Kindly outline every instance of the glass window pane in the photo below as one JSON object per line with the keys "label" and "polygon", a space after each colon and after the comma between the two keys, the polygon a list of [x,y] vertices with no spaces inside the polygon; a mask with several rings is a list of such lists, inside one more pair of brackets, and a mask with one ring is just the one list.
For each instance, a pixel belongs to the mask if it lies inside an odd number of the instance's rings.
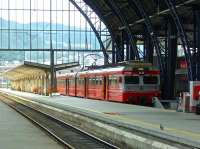
{"label": "glass window pane", "polygon": [[144,84],[157,84],[158,82],[158,77],[156,76],[144,76],[143,79]]}
{"label": "glass window pane", "polygon": [[44,43],[44,49],[50,49],[50,32],[48,31],[44,31],[44,40],[45,38]]}
{"label": "glass window pane", "polygon": [[139,76],[125,76],[125,84],[139,84]]}
{"label": "glass window pane", "polygon": [[6,31],[2,31],[2,40],[1,41],[2,49],[7,49],[8,47],[8,36],[9,38],[8,34],[8,30],[4,30]]}
{"label": "glass window pane", "polygon": [[24,24],[24,28],[25,30],[29,30],[30,28],[30,15],[31,15],[29,10],[25,10],[24,13],[24,21],[23,19]]}
{"label": "glass window pane", "polygon": [[23,41],[22,43],[23,39],[23,32],[17,32],[17,43],[16,48],[19,49],[23,49]]}
{"label": "glass window pane", "polygon": [[[23,7],[24,1],[27,1],[25,0],[15,0],[16,4],[16,9],[23,9]],[[10,4],[13,5],[15,4]],[[12,0],[11,1],[12,3]]]}
{"label": "glass window pane", "polygon": [[16,33],[18,32],[14,31],[10,31],[10,48],[12,49],[16,49],[17,47],[16,48],[17,37]]}
{"label": "glass window pane", "polygon": [[44,5],[45,3],[44,7],[44,10],[50,10],[50,0],[44,0]]}
{"label": "glass window pane", "polygon": [[24,31],[23,34],[24,38],[23,36],[23,43],[24,49],[30,49],[30,31]]}
{"label": "glass window pane", "polygon": [[8,1],[2,0],[0,0],[0,8],[3,9],[8,9]]}
{"label": "glass window pane", "polygon": [[12,9],[16,9],[17,7],[17,0],[9,0],[9,8]]}
{"label": "glass window pane", "polygon": [[[80,12],[67,0],[52,0],[52,9],[50,12],[50,4],[51,0],[12,0],[6,1],[0,0],[0,30],[0,48],[5,49],[9,48],[14,49],[24,49],[28,50],[31,48],[35,50],[50,50],[50,43],[52,42],[53,49],[63,50],[65,51],[54,52],[57,54],[56,59],[57,63],[65,62],[71,62],[80,60],[83,61],[83,56],[88,54],[92,52],[85,52],[84,50],[94,49],[99,47],[95,35],[87,22]],[[39,62],[43,62],[43,57],[49,53],[44,51],[43,53],[35,51],[28,54],[26,52],[24,58],[29,59],[36,60],[37,57]],[[81,0],[77,0],[78,4],[91,15],[91,20],[97,28],[100,28],[98,21],[95,19],[96,17],[95,13],[89,12],[92,10]],[[89,65],[91,61],[86,59],[84,64]],[[48,55],[45,59],[45,63],[49,63]],[[52,36],[52,41],[50,41],[50,33]],[[51,25],[52,32],[50,32],[50,27]],[[5,10],[9,8],[12,10]],[[53,23],[50,25],[51,21]]]}

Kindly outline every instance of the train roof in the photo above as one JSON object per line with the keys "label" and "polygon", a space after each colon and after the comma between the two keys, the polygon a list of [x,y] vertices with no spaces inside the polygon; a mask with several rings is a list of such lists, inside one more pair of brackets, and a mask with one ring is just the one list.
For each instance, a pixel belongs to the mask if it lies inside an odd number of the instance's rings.
{"label": "train roof", "polygon": [[112,65],[112,68],[111,66],[107,67],[103,66],[99,68],[91,69],[86,71],[78,72],[78,75],[94,74],[109,73],[117,72],[126,71],[142,71],[149,70],[160,71],[155,67],[153,67],[151,63],[138,62],[134,62],[130,63],[130,62],[128,63],[124,63],[116,65]]}
{"label": "train roof", "polygon": [[117,64],[111,65],[107,65],[96,67],[92,69],[82,71],[74,73],[68,73],[61,76],[59,75],[58,77],[66,76],[67,77],[71,77],[76,75],[79,76],[92,75],[101,74],[105,73],[103,74],[113,74],[114,72],[118,73],[116,72],[129,71],[146,71],[144,70],[152,71],[150,70],[155,71],[160,71],[155,67],[153,67],[151,63],[148,63],[135,61],[133,62],[125,62]]}
{"label": "train roof", "polygon": [[68,72],[70,73],[57,74],[57,77],[62,78],[69,77],[73,77],[78,73],[76,72]]}
{"label": "train roof", "polygon": [[113,68],[121,66],[122,67],[129,67],[136,68],[141,67],[145,68],[143,67],[149,67],[147,68],[153,67],[151,63],[144,62],[138,61],[123,61],[125,62],[121,62],[116,64],[110,64],[99,66],[92,66],[88,67],[88,70],[101,69]]}

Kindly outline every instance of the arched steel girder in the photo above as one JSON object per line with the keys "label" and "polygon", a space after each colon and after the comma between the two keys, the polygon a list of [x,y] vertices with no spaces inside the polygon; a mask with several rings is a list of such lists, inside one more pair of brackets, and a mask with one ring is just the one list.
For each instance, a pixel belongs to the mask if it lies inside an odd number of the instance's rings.
{"label": "arched steel girder", "polygon": [[116,50],[119,51],[120,49],[120,48],[117,43],[116,41],[117,41],[116,37],[113,33],[113,31],[107,26],[109,26],[105,20],[104,16],[102,14],[93,2],[94,1],[89,0],[85,0],[83,1],[90,5],[93,10],[95,10],[95,12],[98,16],[104,23],[106,25],[111,36],[112,41],[115,46]]}
{"label": "arched steel girder", "polygon": [[190,45],[185,31],[182,23],[179,17],[174,3],[176,2],[173,0],[165,0],[165,2],[170,10],[171,15],[176,25],[177,30],[179,34],[181,41],[182,42],[185,55],[185,58],[187,62],[188,68],[188,78],[189,80],[193,80],[194,78],[192,70],[193,67],[191,54],[190,47]]}
{"label": "arched steel girder", "polygon": [[[165,69],[165,65],[163,60],[161,56],[162,56],[161,53],[161,49],[159,41],[157,36],[153,28],[153,26],[149,17],[146,13],[144,8],[140,0],[128,0],[129,4],[134,7],[135,12],[137,13],[136,14],[140,15],[140,17],[144,18],[145,25],[147,29],[147,30],[150,35],[153,45],[154,46],[158,57],[159,63],[161,74],[163,74]],[[137,10],[136,9],[135,11],[136,8]]]}
{"label": "arched steel girder", "polygon": [[134,50],[134,54],[138,60],[140,60],[139,53],[137,47],[135,43],[136,43],[135,37],[134,37],[130,28],[127,20],[125,14],[124,16],[119,7],[114,0],[108,0],[110,1],[105,1],[111,9],[116,15],[122,24],[126,27],[125,29],[129,37],[131,42],[131,46],[132,46]]}
{"label": "arched steel girder", "polygon": [[90,19],[80,6],[73,0],[69,0],[69,2],[71,2],[80,12],[84,17],[89,24],[96,36],[102,49],[104,56],[105,62],[106,64],[109,63],[109,59],[108,61],[109,57],[106,51],[106,49],[104,45],[102,40],[101,39],[100,35]]}

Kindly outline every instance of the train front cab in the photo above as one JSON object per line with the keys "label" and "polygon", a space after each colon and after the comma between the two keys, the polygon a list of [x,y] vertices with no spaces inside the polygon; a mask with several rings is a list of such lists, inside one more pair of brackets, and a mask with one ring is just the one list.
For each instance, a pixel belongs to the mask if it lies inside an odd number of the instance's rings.
{"label": "train front cab", "polygon": [[123,78],[124,85],[123,90],[123,102],[124,102],[141,105],[151,105],[152,103],[152,97],[157,96],[155,97],[159,97],[160,95],[160,86],[159,75],[135,75],[133,76],[125,75]]}

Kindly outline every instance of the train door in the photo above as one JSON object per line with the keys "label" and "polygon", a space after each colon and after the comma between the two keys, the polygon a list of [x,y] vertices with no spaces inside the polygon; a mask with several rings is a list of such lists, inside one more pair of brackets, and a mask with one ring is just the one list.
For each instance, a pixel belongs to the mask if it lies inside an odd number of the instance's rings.
{"label": "train door", "polygon": [[68,79],[64,80],[66,81],[66,92],[65,90],[67,96],[68,94],[69,96],[69,80]]}
{"label": "train door", "polygon": [[74,86],[75,84],[74,89],[74,96],[78,95],[77,94],[77,77],[75,75],[74,82],[75,83]]}
{"label": "train door", "polygon": [[106,99],[106,77],[103,77],[102,83],[103,91],[103,95],[104,97],[102,98]]}
{"label": "train door", "polygon": [[103,81],[103,86],[104,90],[103,88],[104,95],[104,99],[107,100],[108,100],[108,77],[106,76],[104,76]]}
{"label": "train door", "polygon": [[84,97],[87,98],[88,94],[88,78],[84,78],[85,85],[84,89],[85,87],[85,93]]}
{"label": "train door", "polygon": [[84,78],[84,97],[87,97],[87,78]]}

